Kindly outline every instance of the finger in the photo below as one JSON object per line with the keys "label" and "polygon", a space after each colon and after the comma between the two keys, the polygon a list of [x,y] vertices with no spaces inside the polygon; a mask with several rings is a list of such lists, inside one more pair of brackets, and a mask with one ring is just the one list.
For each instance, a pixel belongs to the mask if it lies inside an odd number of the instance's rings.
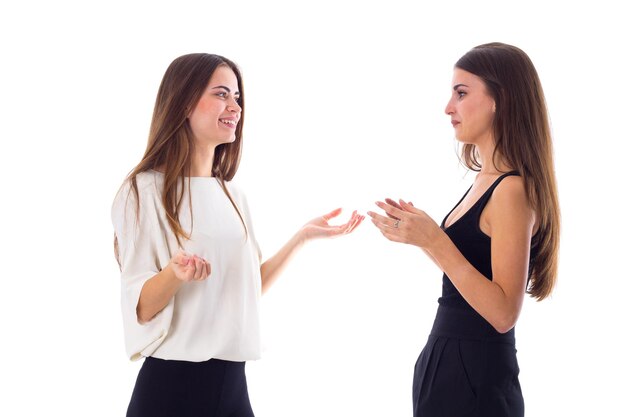
{"label": "finger", "polygon": [[354,210],[351,215],[350,219],[345,223],[343,225],[337,226],[335,227],[338,227],[343,231],[347,232],[352,228],[353,224],[357,221],[360,216],[361,215],[358,215],[356,210]]}
{"label": "finger", "polygon": [[382,230],[383,229],[395,228],[394,226],[396,221],[384,216],[371,212],[366,213],[371,217],[371,219],[375,226]]}
{"label": "finger", "polygon": [[196,271],[195,264],[192,257],[187,257],[185,265],[182,270],[183,271],[183,275],[182,279],[187,282],[191,281],[195,278],[194,277]]}
{"label": "finger", "polygon": [[199,280],[200,281],[205,279],[206,277],[205,272],[206,274],[206,264],[202,258],[198,258],[199,262],[199,269],[198,267],[199,276],[197,280]]}
{"label": "finger", "polygon": [[358,221],[358,217],[354,217],[348,222],[348,226],[345,232],[345,234],[350,234],[354,229]]}
{"label": "finger", "polygon": [[393,228],[397,228],[396,225],[398,222],[403,221],[399,218],[394,218],[383,216],[379,214],[372,212],[367,212],[368,215],[373,218],[377,220],[378,222],[387,227]]}
{"label": "finger", "polygon": [[405,216],[405,212],[401,209],[396,208],[391,205],[378,201],[375,204],[386,212],[388,216],[392,216],[396,219],[393,220],[403,220],[404,216]]}
{"label": "finger", "polygon": [[205,280],[209,275],[209,264],[204,260],[202,260],[202,271],[201,280]]}
{"label": "finger", "polygon": [[[398,203],[391,199],[387,198],[386,197],[385,202],[388,204],[398,209],[401,209],[401,207]],[[398,220],[398,218],[394,216],[388,214],[389,216],[395,220]]]}
{"label": "finger", "polygon": [[375,220],[371,219],[378,228],[382,235],[387,239],[391,241],[398,242],[399,237],[394,233],[396,229],[389,228],[385,226],[380,226],[376,224]]}
{"label": "finger", "polygon": [[338,208],[322,216],[322,218],[326,221],[338,216],[341,213],[342,209],[343,208]]}
{"label": "finger", "polygon": [[198,264],[199,276],[198,280],[204,280],[206,277],[206,263],[203,258],[198,258]]}
{"label": "finger", "polygon": [[407,203],[401,199],[399,201],[401,208],[412,213],[417,213],[420,211],[414,207],[412,203]]}
{"label": "finger", "polygon": [[176,264],[184,266],[187,265],[188,259],[188,254],[182,251],[177,252],[172,259],[172,262],[176,263]]}
{"label": "finger", "polygon": [[353,222],[347,233],[352,233],[352,231],[358,227],[361,223],[365,217],[366,216],[359,215],[355,222]]}
{"label": "finger", "polygon": [[390,205],[399,209],[401,209],[400,204],[394,201],[394,200],[389,198],[385,198],[385,202]]}
{"label": "finger", "polygon": [[196,280],[200,280],[202,276],[203,267],[203,263],[201,259],[199,257],[195,256],[194,257],[193,261],[195,266],[195,271],[193,279]]}
{"label": "finger", "polygon": [[350,222],[349,226],[346,232],[346,233],[350,233],[357,227],[361,220],[360,221],[361,217],[359,214],[359,216],[355,216]]}
{"label": "finger", "polygon": [[359,215],[355,224],[353,228],[354,229],[356,229],[362,222],[365,218],[365,216],[363,215]]}
{"label": "finger", "polygon": [[393,221],[387,217],[386,217],[374,212],[368,211],[367,214],[375,224],[379,224],[388,227],[392,224]]}

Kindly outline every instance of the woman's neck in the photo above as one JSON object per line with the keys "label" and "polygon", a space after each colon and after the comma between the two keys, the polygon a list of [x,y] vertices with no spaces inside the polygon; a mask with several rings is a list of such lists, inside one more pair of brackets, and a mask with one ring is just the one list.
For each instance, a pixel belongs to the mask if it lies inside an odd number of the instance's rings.
{"label": "woman's neck", "polygon": [[190,176],[195,177],[213,177],[213,164],[215,149],[215,147],[208,146],[202,147],[196,146],[192,155],[191,159]]}
{"label": "woman's neck", "polygon": [[508,172],[514,170],[508,163],[507,164],[499,153],[494,154],[494,150],[495,146],[491,144],[489,146],[483,145],[477,147],[481,165],[480,174],[484,175],[497,174],[504,172]]}

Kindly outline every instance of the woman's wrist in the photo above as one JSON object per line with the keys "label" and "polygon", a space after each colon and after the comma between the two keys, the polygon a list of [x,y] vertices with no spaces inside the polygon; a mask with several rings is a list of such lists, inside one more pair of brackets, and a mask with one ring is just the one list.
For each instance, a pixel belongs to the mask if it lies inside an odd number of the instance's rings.
{"label": "woman's wrist", "polygon": [[449,240],[447,234],[440,229],[435,234],[433,238],[429,239],[427,244],[424,248],[430,255],[436,258],[438,257],[438,255],[445,251],[446,246]]}
{"label": "woman's wrist", "polygon": [[178,278],[175,272],[174,268],[172,264],[173,261],[170,261],[166,267],[162,269],[161,273],[162,273],[164,280],[168,282],[173,285],[182,283],[183,281]]}
{"label": "woman's wrist", "polygon": [[304,226],[297,231],[292,238],[293,243],[297,247],[302,247],[308,241],[312,239],[309,232],[306,230],[306,226]]}

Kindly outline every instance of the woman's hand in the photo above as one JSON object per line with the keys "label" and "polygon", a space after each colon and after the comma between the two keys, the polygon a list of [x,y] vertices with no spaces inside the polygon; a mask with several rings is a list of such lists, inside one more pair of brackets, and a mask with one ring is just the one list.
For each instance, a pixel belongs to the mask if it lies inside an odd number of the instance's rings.
{"label": "woman's hand", "polygon": [[205,279],[210,275],[211,267],[209,263],[204,259],[199,257],[194,254],[188,254],[182,251],[180,251],[172,258],[169,265],[176,278],[184,282],[197,281],[201,281]]}
{"label": "woman's hand", "polygon": [[148,280],[143,285],[137,305],[136,311],[138,322],[142,324],[148,322],[166,306],[184,283],[194,281],[201,281],[207,278],[211,271],[210,264],[204,259],[194,255],[179,251],[170,261],[164,269]]}
{"label": "woman's hand", "polygon": [[328,224],[329,220],[336,217],[341,213],[341,209],[338,208],[322,216],[315,218],[308,222],[273,256],[261,265],[262,292],[266,292],[277,278],[295,252],[308,240],[319,238],[326,238],[349,234],[361,223],[365,216],[357,214],[355,210],[351,217],[345,224],[337,226],[332,226]]}
{"label": "woman's hand", "polygon": [[357,211],[353,211],[351,218],[344,224],[336,226],[329,225],[328,221],[333,218],[337,217],[341,213],[342,209],[338,208],[322,216],[314,218],[303,226],[301,230],[304,240],[309,240],[319,238],[326,238],[349,234],[361,223],[365,216],[357,214]]}
{"label": "woman's hand", "polygon": [[400,199],[398,203],[390,199],[386,199],[385,203],[376,201],[376,205],[385,211],[388,217],[372,212],[367,212],[374,224],[386,238],[392,241],[410,244],[426,249],[431,245],[442,232],[440,228],[433,219],[429,217],[426,213],[414,207],[412,203],[407,203]]}

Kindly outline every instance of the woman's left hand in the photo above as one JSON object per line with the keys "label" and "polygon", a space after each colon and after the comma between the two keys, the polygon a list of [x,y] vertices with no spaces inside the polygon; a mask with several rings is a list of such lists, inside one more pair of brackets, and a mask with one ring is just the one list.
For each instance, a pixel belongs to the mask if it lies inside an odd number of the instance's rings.
{"label": "woman's left hand", "polygon": [[390,199],[386,199],[385,202],[376,202],[376,205],[386,212],[387,217],[373,212],[367,212],[374,224],[386,238],[392,241],[410,244],[423,248],[426,248],[433,243],[439,234],[443,232],[433,219],[424,212],[416,208],[411,203],[407,203],[400,199],[398,203]]}
{"label": "woman's left hand", "polygon": [[303,233],[305,240],[309,240],[317,238],[323,238],[334,237],[351,233],[361,223],[365,216],[359,214],[354,210],[351,217],[346,223],[337,226],[333,226],[328,223],[329,220],[336,217],[341,213],[342,209],[338,208],[322,216],[317,217],[308,222],[302,227],[301,232]]}

